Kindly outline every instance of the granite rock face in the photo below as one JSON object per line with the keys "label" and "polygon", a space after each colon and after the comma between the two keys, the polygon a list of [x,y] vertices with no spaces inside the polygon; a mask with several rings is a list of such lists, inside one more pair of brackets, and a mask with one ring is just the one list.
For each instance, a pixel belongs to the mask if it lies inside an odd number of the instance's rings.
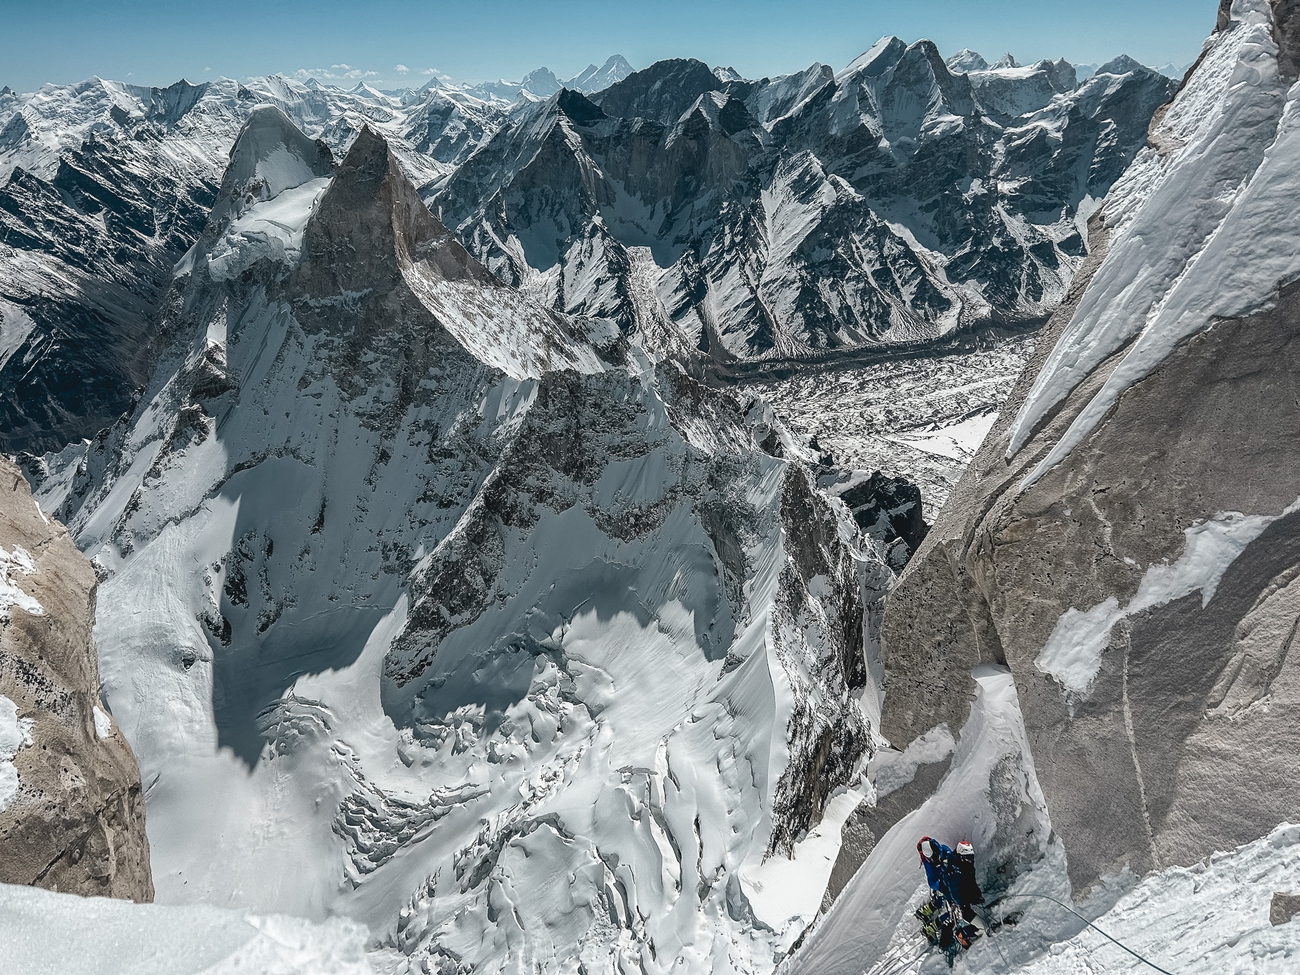
{"label": "granite rock face", "polygon": [[34,885],[57,891],[150,901],[153,895],[140,775],[131,749],[99,701],[99,672],[91,630],[95,614],[96,578],[90,563],[79,553],[65,528],[41,514],[19,469],[0,456],[0,725],[14,724],[19,732],[2,750],[0,766],[0,882]]}
{"label": "granite rock face", "polygon": [[[1042,787],[1077,891],[1127,864],[1138,873],[1193,861],[1252,840],[1300,813],[1300,793],[1293,767],[1300,739],[1293,717],[1300,702],[1300,667],[1291,651],[1300,621],[1300,369],[1300,268],[1266,254],[1289,245],[1287,221],[1300,194],[1293,172],[1294,134],[1285,107],[1297,21],[1286,14],[1293,4],[1260,2],[1235,5],[1170,109],[1156,117],[1150,145],[1092,222],[1092,261],[1057,314],[1000,419],[906,571],[886,607],[883,640],[888,681],[882,731],[901,747],[941,721],[958,727],[966,713],[970,670],[982,661],[1011,667]],[[1194,203],[1207,174],[1242,187],[1240,196],[1215,210]],[[1233,72],[1244,64],[1257,72],[1246,87]],[[1273,241],[1252,256],[1248,240]],[[1262,261],[1268,265],[1258,276],[1240,272]],[[1145,230],[1168,226],[1167,239]]]}

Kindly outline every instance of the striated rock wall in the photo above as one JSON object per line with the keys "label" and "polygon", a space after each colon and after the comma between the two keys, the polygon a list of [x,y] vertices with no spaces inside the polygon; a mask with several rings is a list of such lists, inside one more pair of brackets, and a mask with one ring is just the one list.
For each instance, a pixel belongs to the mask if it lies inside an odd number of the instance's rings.
{"label": "striated rock wall", "polygon": [[[1216,41],[1169,113],[1160,113],[1147,157],[1093,222],[1093,258],[1066,306],[1056,315],[997,425],[892,594],[882,634],[888,679],[882,731],[900,747],[942,721],[957,727],[968,710],[971,667],[980,662],[1006,663],[1013,672],[1038,775],[1077,890],[1126,865],[1139,872],[1189,862],[1259,837],[1300,812],[1300,789],[1291,767],[1300,739],[1292,716],[1300,699],[1300,668],[1290,650],[1300,623],[1300,500],[1300,274],[1292,273],[1270,288],[1232,266],[1258,266],[1241,248],[1197,262],[1248,221],[1250,239],[1271,239],[1286,232],[1280,200],[1289,192],[1262,150],[1284,159],[1289,118],[1281,108],[1300,22],[1288,1],[1226,6]],[[1205,243],[1154,239],[1133,245],[1145,205],[1158,224],[1176,225],[1181,216],[1160,187],[1192,182],[1212,164],[1241,189]],[[1072,368],[1110,339],[1102,330],[1132,314],[1139,327],[1092,366],[1016,440],[1012,424],[1050,369]],[[1215,316],[1156,356],[1152,323],[1189,321],[1165,315],[1191,288],[1222,275],[1215,297],[1250,310],[1243,315]],[[1086,413],[1144,353],[1145,373],[1120,391],[1090,427]],[[1093,347],[1077,354],[1089,298],[1103,311]],[[1191,102],[1224,113],[1214,129],[1187,124]],[[1133,258],[1135,286],[1117,290],[1115,264]],[[1260,86],[1247,104],[1241,78]],[[1150,294],[1152,318],[1133,311]],[[1259,28],[1270,17],[1275,48]],[[1234,64],[1253,67],[1254,76],[1233,72]]]}
{"label": "striated rock wall", "polygon": [[57,891],[149,901],[153,896],[140,776],[132,751],[109,715],[100,707],[98,662],[91,632],[95,614],[96,578],[90,563],[79,553],[65,527],[41,514],[19,469],[0,456],[0,760],[0,839],[0,882],[33,885]]}

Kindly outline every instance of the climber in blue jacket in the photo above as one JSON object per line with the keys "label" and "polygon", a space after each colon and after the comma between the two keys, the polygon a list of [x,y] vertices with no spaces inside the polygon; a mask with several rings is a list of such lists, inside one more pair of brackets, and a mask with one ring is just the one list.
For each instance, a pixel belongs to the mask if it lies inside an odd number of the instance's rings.
{"label": "climber in blue jacket", "polygon": [[928,836],[922,838],[917,845],[931,890],[955,908],[960,908],[964,902],[961,896],[961,872],[952,849]]}
{"label": "climber in blue jacket", "polygon": [[970,923],[974,916],[973,904],[981,903],[983,898],[975,881],[973,847],[964,840],[955,851],[928,836],[921,839],[917,846],[932,894],[931,902],[918,910],[917,915],[924,924],[923,931],[930,940],[944,950],[950,968],[957,951],[969,947],[980,932]]}

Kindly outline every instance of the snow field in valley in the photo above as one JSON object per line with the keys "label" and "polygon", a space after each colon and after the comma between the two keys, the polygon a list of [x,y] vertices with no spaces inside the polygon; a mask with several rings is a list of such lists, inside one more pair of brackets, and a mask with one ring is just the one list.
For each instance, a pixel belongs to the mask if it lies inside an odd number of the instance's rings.
{"label": "snow field in valley", "polygon": [[921,487],[927,520],[932,522],[994,421],[1025,361],[1033,351],[1033,337],[1001,341],[995,348],[933,358],[886,362],[860,367],[812,372],[787,379],[746,384],[743,388],[767,399],[790,429],[805,439],[816,436],[823,450],[831,451],[838,466],[905,477]]}

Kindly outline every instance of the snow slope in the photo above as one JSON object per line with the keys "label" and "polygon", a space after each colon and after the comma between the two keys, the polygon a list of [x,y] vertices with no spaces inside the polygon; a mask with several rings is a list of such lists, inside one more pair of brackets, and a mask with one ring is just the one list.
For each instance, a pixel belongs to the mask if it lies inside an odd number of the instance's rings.
{"label": "snow slope", "polygon": [[339,919],[318,923],[282,916],[261,917],[205,906],[169,907],[104,898],[89,898],[0,883],[0,937],[8,970],[29,975],[233,975],[250,971],[265,975],[369,975],[374,971],[365,954],[366,930],[359,924]]}
{"label": "snow slope", "polygon": [[[1300,919],[1276,927],[1270,923],[1270,904],[1275,892],[1300,890],[1300,826],[1284,824],[1259,840],[1188,867],[1173,868],[1138,880],[1130,875],[1113,877],[1087,901],[1071,906],[1095,923],[1101,934],[1061,905],[1071,904],[1062,851],[1053,843],[1044,858],[1012,886],[993,911],[996,917],[1014,911],[1025,912],[1018,925],[980,939],[958,962],[959,969],[977,975],[1084,975],[1152,972],[1152,968],[1106,938],[1106,934],[1163,969],[1183,975],[1290,975],[1300,963]],[[949,971],[937,952],[927,951],[909,910],[882,954],[865,953],[843,967],[807,970],[852,972],[858,975],[934,975]],[[910,879],[923,881],[914,858]],[[909,908],[921,898],[913,896]]]}
{"label": "snow slope", "polygon": [[1051,826],[1036,777],[1011,675],[1005,668],[983,666],[972,674],[974,697],[970,717],[961,732],[950,770],[930,798],[889,830],[781,972],[826,975],[860,975],[868,970],[917,970],[898,966],[918,962],[921,952],[910,937],[919,926],[911,914],[928,891],[915,846],[921,836],[930,835],[951,846],[968,838],[980,852],[985,887],[994,879],[993,868],[1000,868],[1002,882],[1046,852]]}
{"label": "snow slope", "polygon": [[1279,284],[1300,275],[1300,233],[1287,224],[1264,236],[1257,227],[1300,197],[1300,111],[1292,82],[1280,76],[1269,0],[1247,0],[1234,6],[1234,27],[1211,38],[1204,59],[1163,118],[1156,139],[1160,149],[1147,149],[1115,188],[1107,214],[1116,232],[1109,255],[1018,413],[1011,434],[1008,459],[1019,450],[1044,415],[1108,358],[1123,348],[1123,358],[1057,444],[1026,479],[1027,486],[1065,457],[1097,424],[1124,391],[1152,372],[1180,343],[1220,319],[1248,315],[1273,299]]}

